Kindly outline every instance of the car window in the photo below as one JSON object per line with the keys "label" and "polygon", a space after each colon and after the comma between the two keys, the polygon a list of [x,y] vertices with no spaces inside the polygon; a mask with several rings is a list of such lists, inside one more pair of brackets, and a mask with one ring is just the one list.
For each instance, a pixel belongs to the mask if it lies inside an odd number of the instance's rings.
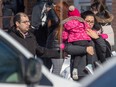
{"label": "car window", "polygon": [[8,83],[6,82],[11,83],[12,82],[17,83],[21,83],[22,82],[21,78],[22,74],[21,65],[19,56],[20,57],[21,56],[20,52],[19,52],[15,49],[14,48],[14,47],[4,40],[3,41],[0,37],[0,82],[4,83],[2,82]]}

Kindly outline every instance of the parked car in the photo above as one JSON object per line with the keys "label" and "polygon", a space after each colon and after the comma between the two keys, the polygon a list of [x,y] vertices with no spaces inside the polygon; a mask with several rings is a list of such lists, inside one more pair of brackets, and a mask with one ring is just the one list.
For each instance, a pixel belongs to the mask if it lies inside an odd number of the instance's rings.
{"label": "parked car", "polygon": [[27,50],[20,44],[16,41],[10,36],[1,29],[0,30],[0,87],[65,87],[63,86],[70,87],[78,87],[81,85],[76,82],[68,80],[65,79],[55,75],[49,72],[46,67],[42,64],[42,61],[38,58],[36,58]]}
{"label": "parked car", "polygon": [[116,81],[115,83],[116,79],[116,56],[109,58],[109,60],[103,64],[103,66],[95,70],[94,75],[90,75],[85,78],[81,81],[80,80],[81,87],[116,87]]}

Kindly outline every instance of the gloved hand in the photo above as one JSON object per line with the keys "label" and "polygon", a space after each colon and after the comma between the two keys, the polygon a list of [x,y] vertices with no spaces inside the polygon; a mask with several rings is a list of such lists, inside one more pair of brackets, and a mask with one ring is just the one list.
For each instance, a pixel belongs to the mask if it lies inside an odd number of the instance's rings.
{"label": "gloved hand", "polygon": [[108,35],[106,34],[100,34],[100,35],[103,39],[107,39],[108,37]]}
{"label": "gloved hand", "polygon": [[65,46],[65,44],[63,43],[61,44],[60,45],[60,49],[64,50]]}

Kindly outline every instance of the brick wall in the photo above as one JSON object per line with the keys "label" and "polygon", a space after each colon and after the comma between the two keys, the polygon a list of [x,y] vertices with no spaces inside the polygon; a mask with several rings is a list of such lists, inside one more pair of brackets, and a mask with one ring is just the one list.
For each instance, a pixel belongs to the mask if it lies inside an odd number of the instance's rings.
{"label": "brick wall", "polygon": [[[115,35],[116,38],[116,0],[112,0],[112,12],[114,16],[114,21],[113,19],[112,25]],[[113,50],[116,50],[116,39],[115,41],[115,46],[113,46]]]}
{"label": "brick wall", "polygon": [[61,1],[65,1],[70,5],[74,4],[73,3],[73,0],[52,0],[57,3],[57,2]]}
{"label": "brick wall", "polygon": [[28,13],[26,14],[31,15],[32,11],[32,9],[34,5],[37,1],[38,0],[32,0],[34,1],[29,0],[31,1],[27,0],[24,0],[25,8],[25,13]]}

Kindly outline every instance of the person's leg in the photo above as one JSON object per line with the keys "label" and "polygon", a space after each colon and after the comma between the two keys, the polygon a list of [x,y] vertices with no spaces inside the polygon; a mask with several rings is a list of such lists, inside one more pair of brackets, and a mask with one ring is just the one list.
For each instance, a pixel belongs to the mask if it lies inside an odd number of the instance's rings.
{"label": "person's leg", "polygon": [[60,71],[61,71],[64,60],[65,59],[52,59],[53,69],[52,68],[52,73],[53,73],[60,76]]}
{"label": "person's leg", "polygon": [[[72,55],[71,57],[70,64],[70,68],[71,78],[72,76],[73,75],[72,73],[74,66],[73,68],[74,64],[73,66],[74,62],[74,59]],[[87,75],[83,75],[80,73],[78,73],[78,79],[74,79],[72,78],[74,81],[79,81],[85,77]],[[86,57],[85,56],[85,58],[86,58]],[[80,59],[80,61],[81,61],[81,60]],[[78,67],[79,69],[79,66]],[[80,77],[80,75],[81,75],[81,76]]]}
{"label": "person's leg", "polygon": [[80,56],[74,56],[74,60],[73,64],[74,62],[73,67],[74,67],[72,73],[72,77],[74,80],[78,79],[78,68],[77,68],[81,58]]}
{"label": "person's leg", "polygon": [[[83,51],[79,51],[79,49],[85,50],[85,48],[81,49],[83,48],[77,45],[74,45],[70,43],[68,44],[66,44],[65,47],[64,51],[71,55],[77,55],[77,53],[78,51],[78,54],[82,54]],[[78,49],[77,50],[77,48],[78,48]]]}
{"label": "person's leg", "polygon": [[51,59],[45,58],[41,58],[43,62],[43,63],[48,69],[49,71],[51,69],[52,65]]}
{"label": "person's leg", "polygon": [[[79,41],[73,42],[73,45],[78,45],[86,47],[88,46],[92,46],[92,42],[91,41],[83,40],[81,41]],[[87,59],[87,64],[92,64],[93,60],[92,62],[92,58],[93,56],[89,54],[85,54],[87,55],[86,61]],[[75,59],[76,63],[80,63],[79,62],[80,59],[78,57]]]}
{"label": "person's leg", "polygon": [[93,55],[87,54],[87,58],[86,61],[87,59],[87,64],[92,64],[93,60],[92,62]]}
{"label": "person's leg", "polygon": [[[64,49],[66,50],[64,51],[68,51],[70,53],[68,54],[73,53],[75,55],[71,56],[71,62],[70,60],[71,66],[71,76],[73,80],[77,80],[78,78],[78,68],[77,68],[79,63],[81,59],[81,56],[73,56],[78,54],[74,53],[78,51],[79,53],[79,49],[75,49],[74,45],[75,46],[82,46],[86,44],[85,42],[87,41],[76,41],[68,44],[66,45],[69,47]],[[68,48],[70,48],[72,49],[70,50],[68,50]]]}
{"label": "person's leg", "polygon": [[[94,74],[93,71],[93,55],[87,54],[86,55],[87,66],[85,68],[88,72],[89,73],[93,75]],[[86,44],[86,46],[92,46],[92,42],[90,41],[89,40]]]}
{"label": "person's leg", "polygon": [[92,61],[93,63],[92,59],[93,61],[92,57],[94,56],[87,54],[86,60],[87,62],[87,66],[85,68],[88,72],[89,73],[93,75],[94,74],[93,72],[93,68]]}
{"label": "person's leg", "polygon": [[[64,51],[65,51],[71,55],[78,55],[76,54],[81,55],[81,54],[84,55],[83,53],[85,50],[85,48],[83,47],[88,46],[85,44],[88,44],[88,41],[84,40],[80,41],[76,41],[71,43],[66,44],[65,47]],[[77,48],[78,48],[78,49],[77,50]],[[86,56],[86,53],[85,54]]]}

